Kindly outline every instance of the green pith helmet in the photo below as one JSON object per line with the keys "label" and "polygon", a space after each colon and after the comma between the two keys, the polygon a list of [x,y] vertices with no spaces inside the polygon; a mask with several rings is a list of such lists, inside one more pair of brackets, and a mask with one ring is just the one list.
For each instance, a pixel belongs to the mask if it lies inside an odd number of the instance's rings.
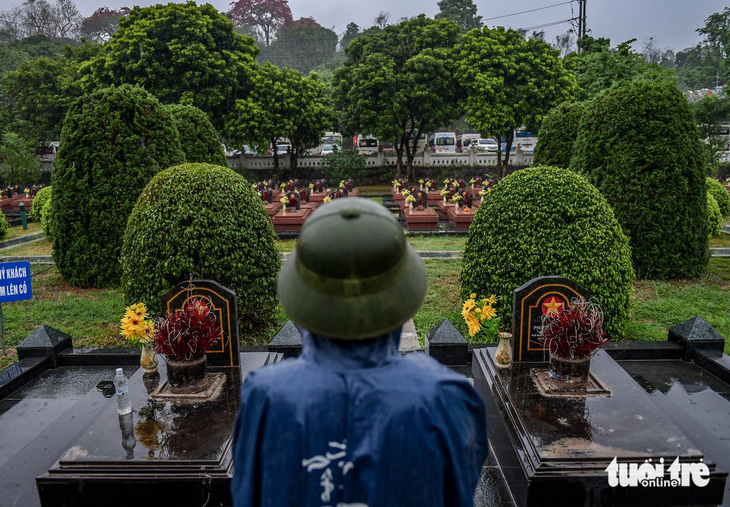
{"label": "green pith helmet", "polygon": [[282,306],[294,322],[315,334],[341,339],[357,340],[376,337],[396,329],[416,313],[425,298],[427,287],[427,277],[424,264],[418,255],[406,241],[402,228],[391,214],[381,205],[365,198],[340,198],[321,206],[304,224],[294,251],[288,257],[279,275],[278,292]]}

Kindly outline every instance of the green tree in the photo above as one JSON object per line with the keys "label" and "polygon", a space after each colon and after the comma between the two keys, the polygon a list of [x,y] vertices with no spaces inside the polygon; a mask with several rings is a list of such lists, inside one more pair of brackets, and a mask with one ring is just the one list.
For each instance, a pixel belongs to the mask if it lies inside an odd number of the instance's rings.
{"label": "green tree", "polygon": [[85,37],[92,42],[101,43],[107,42],[118,29],[121,18],[126,17],[129,13],[129,8],[124,7],[118,10],[111,10],[107,7],[101,7],[95,11],[92,15],[82,20],[80,30],[81,36]]}
{"label": "green tree", "polygon": [[482,27],[482,16],[477,16],[477,7],[472,0],[440,0],[437,4],[439,8],[439,12],[435,15],[435,19],[448,19],[456,22],[459,26],[463,34],[473,29]]}
{"label": "green tree", "polygon": [[396,140],[397,176],[403,175],[403,154],[407,155],[405,177],[412,179],[412,164],[418,132],[428,132],[449,123],[458,117],[459,84],[455,77],[455,59],[452,49],[459,36],[459,27],[452,21],[427,19],[424,14],[396,25],[388,25],[379,33],[354,39],[346,49],[347,58],[344,66],[336,71],[333,81],[336,108],[343,112],[343,121],[350,131],[373,134],[381,139]]}
{"label": "green tree", "polygon": [[260,63],[269,62],[280,67],[294,69],[306,74],[316,67],[325,63],[335,55],[338,41],[337,33],[321,26],[307,26],[295,25],[283,27],[276,40],[267,47],[263,48],[258,59]]}
{"label": "green tree", "polygon": [[206,114],[194,106],[177,104],[164,106],[171,116],[178,131],[181,148],[185,155],[186,161],[190,163],[207,163],[227,167],[227,161],[223,147],[216,131]]}
{"label": "green tree", "polygon": [[[275,146],[278,141],[289,139],[295,148],[291,154],[291,175],[296,169],[297,152],[309,144],[315,143],[331,124],[332,114],[327,104],[325,94],[326,87],[315,74],[306,78],[296,70],[286,69],[281,70],[269,62],[260,67],[252,77],[252,90],[248,97],[237,101],[234,114],[226,126],[226,136],[240,144],[246,143],[261,147]],[[279,174],[279,156],[274,149],[274,171]]]}
{"label": "green tree", "polygon": [[70,106],[64,125],[52,175],[53,193],[51,215],[53,235],[53,255],[55,263],[65,280],[74,285],[89,287],[115,286],[119,283],[121,271],[119,263],[123,236],[128,217],[142,190],[154,175],[163,169],[185,161],[173,120],[157,99],[140,87],[123,85],[98,90],[92,94],[83,96]]}
{"label": "green tree", "polygon": [[538,142],[534,150],[533,165],[547,165],[565,168],[569,168],[573,145],[577,134],[581,116],[584,108],[584,103],[580,102],[566,103],[557,106],[548,112],[544,118],[540,128]]}
{"label": "green tree", "polygon": [[581,53],[570,53],[565,60],[565,66],[575,72],[577,83],[581,90],[579,96],[583,99],[587,99],[619,82],[635,79],[641,79],[653,81],[662,81],[666,80],[676,85],[676,74],[671,70],[661,66],[657,63],[649,63],[642,54],[635,52],[631,46],[635,39],[624,42],[614,48],[610,48],[610,39],[604,38],[595,39],[586,35],[579,43]]}
{"label": "green tree", "polygon": [[[457,77],[466,89],[465,107],[469,124],[478,131],[494,135],[500,142],[504,137],[507,141],[506,166],[509,161],[509,154],[515,129],[524,126],[529,130],[536,131],[545,115],[555,106],[572,98],[577,91],[574,75],[563,66],[559,51],[540,39],[525,40],[519,32],[501,27],[491,29],[486,27],[466,33],[456,50],[458,62]],[[501,150],[498,154],[498,164],[504,177],[505,167],[501,165]]]}
{"label": "green tree", "polygon": [[236,25],[252,27],[258,34],[258,38],[263,41],[267,48],[271,43],[274,36],[284,24],[292,19],[291,11],[287,0],[238,0],[231,3],[232,8],[228,11],[227,15]]}
{"label": "green tree", "polygon": [[730,101],[725,93],[718,95],[705,96],[698,100],[692,101],[691,106],[699,132],[701,138],[705,140],[704,147],[706,154],[707,167],[705,172],[709,176],[716,176],[719,165],[721,152],[726,149],[727,140],[727,136],[720,135],[722,127],[720,123],[730,121]]}
{"label": "green tree", "polygon": [[688,89],[714,88],[719,84],[726,84],[730,75],[730,63],[727,58],[730,54],[730,7],[726,7],[722,12],[710,15],[705,22],[705,26],[695,30],[704,38],[695,46],[676,54],[676,66],[682,89]]}
{"label": "green tree", "polygon": [[24,62],[14,71],[7,73],[0,82],[6,102],[6,107],[14,122],[13,128],[34,141],[58,140],[60,135],[63,122],[70,104],[83,94],[82,87],[78,72],[83,64],[101,52],[101,46],[86,43],[77,47],[65,46],[61,55],[53,57],[42,57]]}
{"label": "green tree", "polygon": [[2,146],[0,146],[0,155],[3,161],[0,167],[2,171],[2,183],[6,185],[18,183],[27,186],[38,181],[40,177],[40,170],[41,164],[34,154],[34,142],[25,140],[15,132],[5,132],[2,136]]}
{"label": "green tree", "polygon": [[588,180],[599,189],[613,208],[619,222],[630,240],[634,268],[638,277],[656,279],[696,277],[705,271],[708,261],[706,178],[702,145],[688,102],[676,87],[666,82],[630,81],[606,90],[587,103],[581,119],[570,168],[587,176]]}
{"label": "green tree", "polygon": [[209,4],[199,6],[190,1],[184,4],[173,3],[145,8],[136,7],[131,10],[128,17],[121,19],[119,29],[105,46],[104,54],[89,63],[93,81],[102,85],[136,84],[143,87],[164,103],[185,103],[194,105],[208,114],[216,128],[222,128],[225,115],[231,111],[237,99],[245,95],[250,71],[254,65],[258,51],[251,39],[237,35],[232,24]]}

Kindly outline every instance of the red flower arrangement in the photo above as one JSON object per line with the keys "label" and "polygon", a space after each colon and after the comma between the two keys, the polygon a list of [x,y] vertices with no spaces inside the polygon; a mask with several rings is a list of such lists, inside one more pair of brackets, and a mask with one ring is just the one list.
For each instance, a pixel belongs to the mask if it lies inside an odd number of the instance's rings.
{"label": "red flower arrangement", "polygon": [[178,311],[173,314],[168,313],[156,326],[154,338],[154,348],[157,353],[163,354],[166,358],[178,361],[190,361],[200,358],[209,350],[217,344],[221,336],[221,330],[216,320],[215,315],[204,301],[195,299],[187,303],[182,311]]}
{"label": "red flower arrangement", "polygon": [[596,303],[579,298],[571,300],[571,306],[558,313],[549,313],[542,316],[542,332],[541,337],[550,352],[555,356],[573,359],[587,358],[593,356],[601,346],[609,341],[606,337],[603,329],[604,317],[602,308]]}

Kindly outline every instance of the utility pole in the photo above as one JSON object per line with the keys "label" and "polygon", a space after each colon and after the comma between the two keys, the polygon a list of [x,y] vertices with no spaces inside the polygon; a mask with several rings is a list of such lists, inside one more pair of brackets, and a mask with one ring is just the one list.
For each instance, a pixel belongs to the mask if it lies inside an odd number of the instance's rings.
{"label": "utility pole", "polygon": [[[578,24],[578,32],[577,34],[579,44],[581,40],[586,34],[586,4],[587,0],[578,0],[579,7]],[[580,44],[579,47],[579,52],[580,50]]]}

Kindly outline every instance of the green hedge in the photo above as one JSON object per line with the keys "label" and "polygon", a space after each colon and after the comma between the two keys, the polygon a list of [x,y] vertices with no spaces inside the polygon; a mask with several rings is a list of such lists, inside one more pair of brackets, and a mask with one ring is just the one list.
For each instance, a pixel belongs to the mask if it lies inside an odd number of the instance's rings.
{"label": "green hedge", "polygon": [[43,203],[43,207],[41,209],[41,220],[42,230],[45,236],[52,239],[53,235],[52,220],[52,198]]}
{"label": "green hedge", "polygon": [[223,147],[216,131],[207,115],[197,107],[190,105],[175,104],[164,106],[171,115],[179,134],[181,148],[185,154],[186,162],[191,163],[207,163],[227,167],[227,161]]}
{"label": "green hedge", "polygon": [[720,235],[722,220],[722,214],[720,210],[720,207],[712,194],[708,193],[707,196],[707,207],[708,211],[707,222],[708,220],[707,228],[709,237],[718,236]]}
{"label": "green hedge", "polygon": [[713,178],[706,178],[707,192],[714,197],[719,207],[721,214],[724,216],[730,215],[730,194],[722,184]]}
{"label": "green hedge", "polygon": [[606,197],[631,244],[634,268],[639,278],[692,278],[704,272],[709,259],[708,238],[706,233],[707,203],[702,144],[688,102],[673,84],[644,81],[633,81],[606,90],[587,103],[581,119],[570,168],[584,175]]}
{"label": "green hedge", "polygon": [[534,150],[533,165],[547,165],[568,168],[571,160],[573,145],[577,135],[579,122],[584,108],[584,102],[575,102],[571,103],[564,103],[552,109],[544,118],[539,133],[538,142]]}
{"label": "green hedge", "polygon": [[41,222],[41,214],[43,206],[47,201],[51,199],[51,188],[53,188],[49,186],[41,189],[37,192],[35,197],[34,197],[30,213],[30,220],[33,222]]}
{"label": "green hedge", "polygon": [[539,166],[515,172],[500,182],[485,196],[470,228],[463,256],[460,296],[464,299],[474,292],[480,298],[495,294],[498,298],[497,309],[505,327],[511,326],[513,290],[537,276],[561,275],[579,283],[591,292],[604,309],[606,330],[611,339],[622,338],[629,311],[633,273],[628,242],[604,197],[580,175],[563,168]]}
{"label": "green hedge", "polygon": [[124,85],[99,90],[74,102],[70,107],[65,120],[52,176],[53,258],[62,276],[71,284],[88,287],[116,286],[119,282],[121,270],[118,262],[128,217],[142,190],[152,177],[161,170],[184,161],[176,129],[170,115],[156,99],[142,88]]}
{"label": "green hedge", "polygon": [[4,240],[7,238],[9,230],[9,225],[6,219],[5,219],[4,216],[0,217],[0,240]]}
{"label": "green hedge", "polygon": [[185,164],[162,171],[147,185],[130,215],[122,249],[122,286],[126,303],[145,302],[153,313],[160,311],[160,296],[176,284],[188,279],[191,274],[194,278],[215,280],[236,292],[242,337],[270,325],[277,304],[276,285],[280,262],[272,225],[260,198],[245,179],[230,169],[206,164]]}

